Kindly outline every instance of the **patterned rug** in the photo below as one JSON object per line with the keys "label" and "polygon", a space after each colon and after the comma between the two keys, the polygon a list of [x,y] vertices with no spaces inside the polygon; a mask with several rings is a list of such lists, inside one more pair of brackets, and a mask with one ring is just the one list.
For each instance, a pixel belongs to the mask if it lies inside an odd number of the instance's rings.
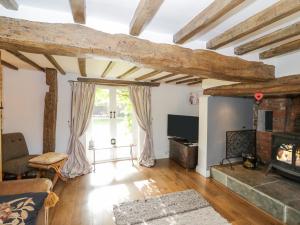
{"label": "patterned rug", "polygon": [[125,202],[118,205],[114,205],[113,209],[116,225],[229,225],[230,223],[214,210],[210,205],[199,193],[194,190],[186,190],[186,191],[171,193],[157,197],[153,197],[148,199]]}

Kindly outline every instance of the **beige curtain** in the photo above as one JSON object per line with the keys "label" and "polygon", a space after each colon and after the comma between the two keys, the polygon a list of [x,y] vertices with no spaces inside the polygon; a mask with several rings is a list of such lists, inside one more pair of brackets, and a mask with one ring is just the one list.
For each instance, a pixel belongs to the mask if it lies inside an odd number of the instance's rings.
{"label": "beige curtain", "polygon": [[145,138],[143,148],[139,157],[139,164],[147,167],[151,167],[155,165],[155,159],[153,147],[153,140],[151,122],[151,89],[150,87],[142,86],[129,86],[129,92],[131,101],[133,105],[133,107],[137,116],[137,120],[140,127],[144,130],[146,135]]}
{"label": "beige curtain", "polygon": [[63,175],[67,177],[71,178],[85,174],[91,172],[91,166],[88,160],[86,154],[85,146],[81,143],[80,138],[86,131],[91,118],[93,107],[95,95],[95,84],[79,82],[72,82],[71,85],[72,93],[72,97],[71,116],[70,137],[68,151],[68,159],[64,166],[62,170]]}

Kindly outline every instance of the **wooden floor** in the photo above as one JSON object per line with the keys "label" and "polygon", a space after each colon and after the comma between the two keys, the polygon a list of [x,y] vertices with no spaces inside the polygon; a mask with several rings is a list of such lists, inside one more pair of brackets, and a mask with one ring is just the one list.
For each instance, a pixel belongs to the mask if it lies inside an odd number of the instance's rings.
{"label": "wooden floor", "polygon": [[243,200],[220,184],[210,179],[206,179],[194,172],[189,172],[179,166],[173,162],[168,160],[158,160],[157,164],[154,168],[132,167],[131,162],[127,161],[112,163],[99,164],[95,173],[90,174],[70,180],[66,183],[58,182],[55,188],[55,192],[59,195],[60,200],[56,207],[50,213],[50,225],[113,225],[112,205],[124,201],[134,199],[141,199],[150,196],[160,195],[166,193],[180,191],[193,188],[202,194],[223,217],[227,218],[233,225],[270,225],[281,224],[270,216]]}

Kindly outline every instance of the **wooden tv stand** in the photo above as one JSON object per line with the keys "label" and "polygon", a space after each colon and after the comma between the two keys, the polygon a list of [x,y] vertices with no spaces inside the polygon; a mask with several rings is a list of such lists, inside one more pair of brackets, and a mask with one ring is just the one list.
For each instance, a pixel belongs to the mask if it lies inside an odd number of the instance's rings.
{"label": "wooden tv stand", "polygon": [[198,146],[191,146],[187,145],[185,140],[182,140],[173,138],[169,138],[169,144],[170,154],[169,158],[173,160],[182,166],[187,169],[195,169],[197,165],[198,159]]}

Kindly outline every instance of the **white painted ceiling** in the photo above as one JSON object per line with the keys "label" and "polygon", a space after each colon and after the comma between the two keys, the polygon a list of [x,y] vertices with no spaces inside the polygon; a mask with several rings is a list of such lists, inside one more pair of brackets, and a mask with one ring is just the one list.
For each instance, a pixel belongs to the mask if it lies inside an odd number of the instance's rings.
{"label": "white painted ceiling", "polygon": [[[214,0],[164,0],[161,7],[150,23],[139,37],[156,42],[172,43],[172,36],[195,16],[209,5]],[[113,33],[129,33],[129,24],[140,0],[86,0],[86,4],[87,26],[106,32]],[[20,6],[18,11],[7,10],[0,6],[0,15],[5,16],[45,22],[73,23],[72,13],[69,4],[69,0],[16,0]],[[279,0],[246,0],[244,4],[234,10],[224,19],[218,24],[203,32],[182,46],[195,49],[204,48],[207,41],[222,33],[228,29],[277,2]],[[227,55],[234,55],[233,48],[238,45],[261,36],[272,31],[296,22],[300,20],[300,13],[296,13],[265,28],[257,32],[217,50],[217,52]],[[276,75],[281,76],[290,73],[300,73],[300,69],[298,65],[289,65],[300,56],[300,52],[296,52],[264,61],[266,63],[276,65]],[[71,70],[75,73],[78,73],[78,65],[75,65],[76,59],[69,59],[57,56],[56,58],[60,64],[64,65],[66,71]],[[92,60],[87,60],[92,71],[88,72],[95,77],[104,66],[107,61],[102,65]],[[248,60],[254,60],[259,61],[258,56],[258,50],[252,53],[244,55],[241,57]],[[37,56],[31,55],[31,59],[45,61]]]}

